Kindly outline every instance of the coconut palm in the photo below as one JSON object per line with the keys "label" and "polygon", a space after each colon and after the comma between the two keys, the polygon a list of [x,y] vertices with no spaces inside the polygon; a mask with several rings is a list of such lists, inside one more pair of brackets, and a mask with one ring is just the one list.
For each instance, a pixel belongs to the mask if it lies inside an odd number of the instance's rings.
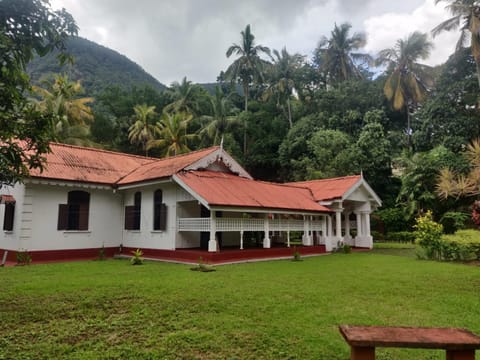
{"label": "coconut palm", "polygon": [[[265,64],[268,63],[260,58],[260,54],[264,54],[270,57],[270,49],[264,46],[255,44],[255,38],[251,31],[250,25],[247,25],[244,31],[241,32],[242,40],[242,44],[234,44],[228,48],[226,55],[228,59],[233,53],[239,56],[227,69],[224,76],[232,82],[238,81],[242,85],[244,98],[244,109],[246,113],[248,109],[249,90],[252,83],[263,81]],[[246,117],[244,117],[244,140],[243,149],[245,155],[246,153],[247,140],[246,125]]]}
{"label": "coconut palm", "polygon": [[215,97],[210,97],[211,113],[212,115],[203,116],[203,120],[207,121],[206,126],[200,131],[200,135],[208,137],[209,139],[213,139],[213,145],[218,145],[225,134],[235,126],[240,124],[238,117],[234,115],[237,112],[230,100],[225,96],[220,86],[216,86],[215,91]]}
{"label": "coconut palm", "polygon": [[135,122],[129,127],[128,133],[128,137],[129,141],[133,144],[140,144],[145,152],[145,156],[148,156],[148,150],[147,143],[153,139],[154,126],[149,123],[148,119],[155,114],[155,106],[149,106],[144,104],[134,106],[135,117],[134,118]]}
{"label": "coconut palm", "polygon": [[393,108],[398,111],[405,111],[407,118],[407,131],[409,145],[411,136],[410,113],[417,108],[418,103],[422,102],[425,98],[430,80],[428,73],[428,67],[415,62],[420,59],[426,59],[429,55],[433,45],[427,38],[427,34],[418,32],[414,32],[404,39],[397,40],[395,47],[386,49],[379,52],[377,60],[377,64],[382,65],[387,65],[387,72],[389,73],[384,86],[384,93],[387,98],[392,104]]}
{"label": "coconut palm", "polygon": [[372,59],[369,55],[357,52],[356,51],[366,45],[366,37],[364,33],[355,33],[350,37],[350,33],[351,25],[348,23],[344,23],[339,26],[335,25],[330,38],[323,37],[315,50],[315,57],[314,61],[318,64],[320,69],[332,83],[336,83],[351,79],[360,79],[364,77],[355,63],[360,61],[370,63]]}
{"label": "coconut palm", "polygon": [[264,93],[264,98],[268,99],[276,95],[278,104],[287,109],[287,116],[290,128],[293,126],[291,106],[291,99],[295,86],[295,74],[303,64],[304,57],[299,54],[294,54],[292,55],[288,53],[285,47],[279,52],[273,49],[274,63],[271,69],[271,83]]}
{"label": "coconut palm", "polygon": [[435,36],[444,31],[448,31],[455,30],[460,28],[460,36],[456,46],[456,50],[457,52],[465,46],[468,40],[470,40],[471,51],[476,63],[478,83],[480,87],[480,3],[476,0],[435,0],[435,4],[442,2],[448,3],[446,9],[451,13],[452,17],[437,25],[432,31],[432,35]]}
{"label": "coconut palm", "polygon": [[93,112],[89,105],[95,100],[90,97],[77,97],[83,90],[80,81],[70,81],[67,75],[56,75],[53,80],[53,83],[48,82],[44,82],[44,87],[37,86],[33,86],[33,91],[40,99],[34,99],[32,100],[40,110],[51,115],[51,133],[55,140],[70,144],[85,145],[90,145],[93,143],[89,140],[90,132],[88,124],[92,122],[94,118]]}
{"label": "coconut palm", "polygon": [[190,150],[188,143],[196,139],[198,135],[192,134],[187,134],[188,125],[192,118],[192,114],[182,112],[177,113],[163,113],[159,122],[157,122],[154,128],[154,134],[156,138],[149,141],[148,140],[147,149],[157,148],[161,149],[165,157],[174,156],[180,154],[189,152]]}
{"label": "coconut palm", "polygon": [[203,90],[199,85],[193,84],[184,77],[180,83],[174,82],[169,90],[172,94],[175,100],[171,103],[164,107],[164,111],[169,113],[178,112],[191,113],[189,114],[195,115],[199,113],[199,98]]}

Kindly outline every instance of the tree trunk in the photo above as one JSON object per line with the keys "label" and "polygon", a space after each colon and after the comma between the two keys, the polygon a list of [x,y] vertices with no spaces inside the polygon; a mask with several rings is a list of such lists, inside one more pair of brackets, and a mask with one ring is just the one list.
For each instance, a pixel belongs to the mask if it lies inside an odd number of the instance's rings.
{"label": "tree trunk", "polygon": [[288,118],[290,129],[293,127],[292,117],[291,110],[290,98],[288,98],[287,101],[288,117]]}
{"label": "tree trunk", "polygon": [[475,58],[476,68],[477,75],[477,79],[479,84],[479,89],[480,87],[480,58]]}
{"label": "tree trunk", "polygon": [[407,122],[407,143],[408,149],[411,149],[411,137],[412,133],[411,129],[410,108],[408,100],[406,104]]}
{"label": "tree trunk", "polygon": [[245,84],[245,82],[243,86],[245,101],[245,108],[244,127],[244,137],[243,152],[244,156],[246,156],[247,150],[247,120],[246,116],[248,111],[248,84]]}

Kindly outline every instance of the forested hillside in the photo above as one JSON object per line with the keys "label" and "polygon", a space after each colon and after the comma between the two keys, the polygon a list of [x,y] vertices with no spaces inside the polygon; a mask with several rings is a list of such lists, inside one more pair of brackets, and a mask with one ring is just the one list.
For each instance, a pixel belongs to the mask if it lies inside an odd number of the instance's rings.
{"label": "forested hillside", "polygon": [[131,60],[115,51],[83,38],[77,37],[72,37],[67,41],[66,46],[68,53],[74,57],[74,63],[60,66],[57,59],[58,52],[51,53],[47,56],[34,58],[28,65],[27,69],[33,83],[38,84],[43,80],[54,74],[62,73],[66,73],[71,80],[80,80],[85,92],[89,96],[95,96],[110,86],[118,86],[124,89],[129,89],[135,86],[140,87],[148,85],[157,90],[163,91],[166,87]]}

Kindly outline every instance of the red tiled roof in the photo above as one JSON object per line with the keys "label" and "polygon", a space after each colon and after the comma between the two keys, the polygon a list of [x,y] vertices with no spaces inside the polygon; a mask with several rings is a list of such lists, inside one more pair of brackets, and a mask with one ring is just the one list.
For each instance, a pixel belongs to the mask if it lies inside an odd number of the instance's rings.
{"label": "red tiled roof", "polygon": [[45,155],[46,159],[46,165],[42,173],[39,169],[32,169],[29,174],[33,177],[60,180],[114,185],[116,183],[124,184],[170,176],[218,148],[211,148],[165,159],[150,158],[122,153],[55,143],[50,144],[51,153]]}
{"label": "red tiled roof", "polygon": [[307,188],[311,190],[316,201],[330,200],[333,199],[340,198],[355,184],[361,179],[361,175],[353,175],[355,176],[350,176],[335,178],[289,183],[287,184],[289,185]]}
{"label": "red tiled roof", "polygon": [[116,183],[119,185],[123,185],[161,178],[171,176],[204,157],[217,150],[218,146],[191,152],[186,154],[178,155],[174,157],[159,159],[146,165],[139,167],[121,179]]}
{"label": "red tiled roof", "polygon": [[251,180],[231,174],[209,171],[190,171],[179,173],[175,176],[201,197],[206,200],[209,205],[216,206],[241,207],[276,209],[316,212],[329,212],[329,209],[315,202],[310,191],[305,188],[291,186],[282,184],[278,184]]}

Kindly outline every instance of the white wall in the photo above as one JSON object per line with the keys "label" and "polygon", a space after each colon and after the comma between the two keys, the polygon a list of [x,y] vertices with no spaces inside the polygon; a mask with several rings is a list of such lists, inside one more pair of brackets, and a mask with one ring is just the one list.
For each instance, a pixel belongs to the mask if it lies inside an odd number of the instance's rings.
{"label": "white wall", "polygon": [[13,250],[17,250],[21,248],[20,241],[19,243],[22,215],[25,189],[23,184],[17,184],[14,186],[3,186],[0,190],[0,194],[7,195],[12,195],[16,201],[15,205],[14,222],[13,231],[3,231],[5,209],[5,205],[3,204],[0,205],[0,249]]}
{"label": "white wall", "polygon": [[[135,248],[168,249],[175,249],[176,215],[177,189],[179,185],[169,182],[155,185],[124,190],[122,192],[124,196],[124,206],[134,205],[134,193],[138,191],[142,192],[140,230],[124,230],[124,209],[122,206],[122,223],[120,228],[123,232],[123,246]],[[167,229],[164,231],[153,231],[153,224],[154,192],[159,189],[162,189],[163,201],[167,207]]]}
{"label": "white wall", "polygon": [[[199,218],[201,215],[201,206],[197,200],[192,200],[188,201],[182,201],[178,203],[177,210],[177,218]],[[191,248],[200,247],[200,232],[177,232],[176,237],[175,244],[176,248]],[[180,194],[183,189],[179,188],[177,192]],[[178,198],[182,198],[183,196],[179,194]]]}
{"label": "white wall", "polygon": [[[27,229],[26,223],[23,224],[25,236],[21,240],[22,248],[32,251],[39,250],[73,249],[111,247],[119,246],[121,241],[123,221],[122,210],[122,197],[111,190],[106,190],[65,186],[28,184],[25,192],[31,199],[31,228]],[[67,204],[68,192],[74,190],[82,190],[90,193],[89,223],[88,231],[71,231],[57,230],[58,214],[58,204]]]}

